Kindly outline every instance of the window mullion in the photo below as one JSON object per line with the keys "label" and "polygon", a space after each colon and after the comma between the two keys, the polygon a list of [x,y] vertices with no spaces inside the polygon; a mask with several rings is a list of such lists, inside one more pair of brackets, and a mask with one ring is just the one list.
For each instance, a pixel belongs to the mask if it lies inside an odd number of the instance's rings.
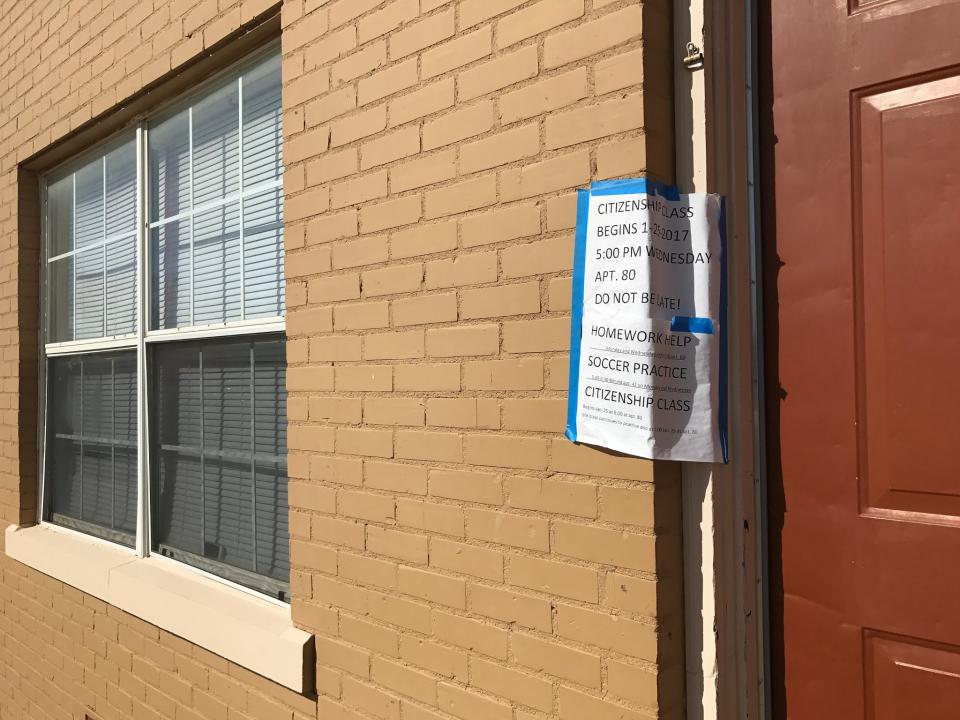
{"label": "window mullion", "polygon": [[195,325],[195,314],[194,310],[196,293],[195,284],[195,243],[194,239],[195,225],[194,202],[195,198],[194,177],[194,148],[193,125],[193,106],[188,107],[188,154],[189,176],[189,201],[190,217],[189,221],[190,261],[190,326]]}
{"label": "window mullion", "polygon": [[149,233],[147,229],[148,212],[146,127],[142,122],[136,130],[137,166],[137,279],[136,283],[137,321],[137,494],[137,517],[136,550],[139,557],[146,557],[150,551],[150,478],[148,400],[149,396],[147,350],[145,341],[149,310]]}
{"label": "window mullion", "polygon": [[244,158],[243,151],[244,147],[243,136],[244,129],[243,122],[243,75],[238,76],[238,180],[239,202],[239,239],[240,261],[240,320],[246,320],[245,303],[245,263],[244,216],[244,177],[243,168]]}

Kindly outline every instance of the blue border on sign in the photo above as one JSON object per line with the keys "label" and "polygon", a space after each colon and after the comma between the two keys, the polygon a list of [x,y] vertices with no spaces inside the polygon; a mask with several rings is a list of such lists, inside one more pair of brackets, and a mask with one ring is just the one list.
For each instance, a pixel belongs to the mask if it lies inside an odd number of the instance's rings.
{"label": "blue border on sign", "polygon": [[570,440],[577,442],[577,406],[579,390],[579,375],[582,335],[583,302],[587,225],[589,209],[590,189],[577,189],[577,218],[574,253],[574,267],[572,284],[571,331],[569,366],[567,424],[564,435]]}
{"label": "blue border on sign", "polygon": [[647,178],[634,178],[632,179],[624,179],[600,181],[592,183],[590,190],[591,195],[603,196],[625,194],[653,193],[672,201],[679,201],[679,191],[677,187],[669,185]]}

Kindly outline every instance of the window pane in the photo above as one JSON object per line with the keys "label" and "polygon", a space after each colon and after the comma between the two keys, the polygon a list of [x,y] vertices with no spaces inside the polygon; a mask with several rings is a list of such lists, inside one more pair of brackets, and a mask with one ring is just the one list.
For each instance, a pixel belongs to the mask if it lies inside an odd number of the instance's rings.
{"label": "window pane", "polygon": [[283,193],[281,188],[247,198],[244,204],[244,271],[245,313],[247,318],[283,316],[285,310],[284,297]]}
{"label": "window pane", "polygon": [[136,231],[137,203],[136,193],[137,189],[137,171],[135,141],[132,139],[106,155],[105,160],[106,194],[106,236],[133,235]]}
{"label": "window pane", "polygon": [[194,313],[193,324],[200,325],[221,323],[241,319],[240,293],[241,289],[240,262],[241,258],[239,204],[218,207],[214,210],[197,214],[194,221]]}
{"label": "window pane", "polygon": [[280,56],[275,55],[245,74],[242,79],[243,91],[243,185],[247,188],[282,178],[282,126]]}
{"label": "window pane", "polygon": [[136,353],[125,352],[49,360],[48,369],[48,439],[46,464],[49,520],[132,546],[135,539],[137,508],[136,393]]}
{"label": "window pane", "polygon": [[282,124],[280,57],[275,54],[197,98],[189,108],[163,121],[149,131],[151,223],[158,227],[168,218],[176,216],[182,225],[172,228],[185,243],[163,237],[165,232],[155,227],[151,236],[154,276],[151,301],[152,329],[168,329],[283,316],[284,308],[282,197]]}
{"label": "window pane", "polygon": [[134,135],[130,133],[102,153],[75,166],[47,183],[46,255],[48,259],[46,282],[48,310],[47,342],[60,342],[131,334],[136,331],[137,213],[137,190],[136,151]]}
{"label": "window pane", "polygon": [[151,327],[159,329],[173,328],[191,324],[191,246],[189,233],[191,220],[181,221],[174,220],[151,230],[151,239],[154,301]]}
{"label": "window pane", "polygon": [[151,222],[164,218],[173,217],[190,209],[190,128],[188,111],[184,110],[176,115],[150,127],[148,134],[150,187],[150,218]]}
{"label": "window pane", "polygon": [[[287,510],[285,352],[282,338],[163,344],[155,348],[153,357],[155,402],[153,427],[158,448],[154,473],[154,539],[159,551],[263,590],[274,591],[278,584],[264,584],[255,577],[264,576],[286,584],[289,573]],[[221,566],[236,568],[242,572],[232,574]]]}
{"label": "window pane", "polygon": [[239,188],[239,91],[237,82],[233,81],[199,101],[193,108],[193,153],[194,205],[198,206],[237,192]]}

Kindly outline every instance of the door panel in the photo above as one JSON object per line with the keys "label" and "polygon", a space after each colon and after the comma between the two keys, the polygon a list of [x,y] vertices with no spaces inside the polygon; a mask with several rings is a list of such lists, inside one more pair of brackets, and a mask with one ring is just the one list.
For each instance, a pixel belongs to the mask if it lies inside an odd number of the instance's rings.
{"label": "door panel", "polygon": [[774,591],[775,670],[779,675],[778,718],[960,718],[960,478],[960,298],[960,3],[956,0],[890,0],[819,3],[771,0],[768,17],[764,159],[768,409],[774,496],[771,548],[780,551],[773,570],[780,575]]}

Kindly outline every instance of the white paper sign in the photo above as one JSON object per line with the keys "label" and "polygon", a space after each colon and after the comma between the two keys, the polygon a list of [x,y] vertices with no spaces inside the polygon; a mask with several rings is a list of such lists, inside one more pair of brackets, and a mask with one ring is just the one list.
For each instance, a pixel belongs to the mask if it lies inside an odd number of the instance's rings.
{"label": "white paper sign", "polygon": [[596,182],[589,191],[580,190],[575,261],[567,438],[646,458],[714,462],[726,460],[725,389],[721,381],[722,338],[724,314],[722,290],[723,269],[721,223],[722,205],[719,195],[703,194],[678,195],[675,189],[643,180]]}

